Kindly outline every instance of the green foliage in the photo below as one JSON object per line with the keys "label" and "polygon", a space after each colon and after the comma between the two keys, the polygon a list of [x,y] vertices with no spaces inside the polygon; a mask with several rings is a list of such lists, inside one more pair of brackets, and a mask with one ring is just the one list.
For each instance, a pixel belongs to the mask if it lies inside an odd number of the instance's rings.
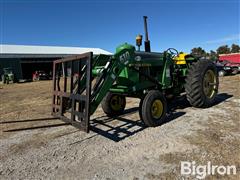
{"label": "green foliage", "polygon": [[232,44],[231,49],[231,53],[240,53],[240,46],[236,44]]}
{"label": "green foliage", "polygon": [[209,56],[211,60],[217,60],[218,59],[218,55],[215,51],[211,50],[210,51]]}
{"label": "green foliage", "polygon": [[222,45],[224,46],[220,46],[218,49],[217,47],[217,54],[230,54],[231,52],[230,47],[229,49],[228,45]]}
{"label": "green foliage", "polygon": [[191,54],[196,57],[202,57],[206,56],[206,54],[205,50],[200,47],[196,47],[198,48],[194,48],[191,50]]}
{"label": "green foliage", "polygon": [[240,46],[236,44],[232,44],[230,48],[228,45],[223,45],[219,47],[218,47],[216,51],[210,50],[210,52],[206,52],[203,48],[199,47],[196,47],[191,50],[191,54],[196,57],[199,58],[204,57],[208,59],[215,60],[219,59],[218,58],[218,55],[221,54],[239,53],[240,53]]}
{"label": "green foliage", "polygon": [[210,50],[210,52],[206,52],[203,48],[199,47],[196,47],[191,50],[191,54],[196,57],[199,58],[204,57],[208,59],[215,60],[219,59],[218,58],[218,55],[221,54],[239,53],[240,53],[240,46],[236,44],[232,44],[230,48],[228,45],[223,45],[219,47],[218,47],[216,51]]}

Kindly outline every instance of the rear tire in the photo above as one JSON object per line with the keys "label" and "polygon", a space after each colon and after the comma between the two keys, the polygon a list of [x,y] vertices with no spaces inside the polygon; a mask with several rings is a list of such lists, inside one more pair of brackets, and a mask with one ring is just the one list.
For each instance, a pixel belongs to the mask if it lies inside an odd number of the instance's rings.
{"label": "rear tire", "polygon": [[209,60],[199,60],[191,65],[189,69],[188,68],[188,73],[186,78],[185,89],[187,96],[187,98],[189,102],[192,106],[197,107],[205,108],[210,106],[213,104],[218,91],[218,85],[219,83],[217,69],[213,62]]}
{"label": "rear tire", "polygon": [[146,125],[150,127],[155,127],[164,123],[165,121],[166,114],[167,110],[167,103],[165,98],[160,91],[156,90],[150,90],[143,100],[142,104],[141,111],[138,111],[142,114],[140,116],[145,124]]}
{"label": "rear tire", "polygon": [[114,94],[110,92],[109,91],[103,100],[101,104],[103,110],[107,116],[111,117],[122,114],[125,108],[126,104],[126,97],[122,95],[116,94]]}

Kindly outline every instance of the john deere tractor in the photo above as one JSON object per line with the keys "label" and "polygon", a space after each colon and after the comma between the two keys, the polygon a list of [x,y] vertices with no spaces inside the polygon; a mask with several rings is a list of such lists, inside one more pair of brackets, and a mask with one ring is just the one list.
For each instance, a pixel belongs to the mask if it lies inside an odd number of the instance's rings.
{"label": "john deere tractor", "polygon": [[95,112],[100,103],[107,116],[114,117],[120,115],[124,112],[126,104],[126,97],[140,98],[139,113],[141,119],[147,126],[154,127],[162,124],[165,120],[167,109],[167,98],[179,95],[185,93],[188,101],[193,106],[199,108],[207,108],[213,104],[218,91],[218,74],[215,66],[211,60],[198,60],[189,54],[179,53],[175,48],[170,48],[161,53],[155,52],[151,52],[150,43],[148,38],[147,21],[147,17],[144,15],[145,43],[145,51],[139,51],[142,44],[142,36],[138,35],[136,39],[137,51],[134,45],[125,43],[117,47],[114,55],[98,55],[94,56],[91,52],[58,60],[54,62],[53,77],[54,86],[53,91],[53,97],[52,114],[62,119],[83,130],[88,131],[89,127],[90,116]]}
{"label": "john deere tractor", "polygon": [[9,82],[12,82],[13,84],[14,80],[14,76],[12,68],[3,68],[3,73],[1,77],[2,78],[2,82],[5,84],[9,84]]}

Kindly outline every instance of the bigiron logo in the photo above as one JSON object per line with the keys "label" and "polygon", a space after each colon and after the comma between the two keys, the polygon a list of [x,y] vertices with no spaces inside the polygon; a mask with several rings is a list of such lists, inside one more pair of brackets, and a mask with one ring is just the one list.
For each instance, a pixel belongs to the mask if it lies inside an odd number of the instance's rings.
{"label": "bigiron logo", "polygon": [[236,175],[237,173],[237,169],[235,165],[230,165],[226,166],[220,165],[212,165],[212,164],[209,160],[206,165],[199,165],[194,161],[190,162],[186,161],[181,161],[181,175],[188,175],[193,176],[199,179],[203,179],[207,176],[211,176],[216,175],[218,174],[223,176],[226,175]]}

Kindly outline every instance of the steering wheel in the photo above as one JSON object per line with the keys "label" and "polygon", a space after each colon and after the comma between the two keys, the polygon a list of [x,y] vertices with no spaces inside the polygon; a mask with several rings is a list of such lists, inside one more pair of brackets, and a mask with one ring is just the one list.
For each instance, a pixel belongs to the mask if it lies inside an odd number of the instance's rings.
{"label": "steering wheel", "polygon": [[172,58],[176,57],[177,55],[178,57],[179,52],[174,48],[169,48],[165,51],[170,54],[171,54]]}

